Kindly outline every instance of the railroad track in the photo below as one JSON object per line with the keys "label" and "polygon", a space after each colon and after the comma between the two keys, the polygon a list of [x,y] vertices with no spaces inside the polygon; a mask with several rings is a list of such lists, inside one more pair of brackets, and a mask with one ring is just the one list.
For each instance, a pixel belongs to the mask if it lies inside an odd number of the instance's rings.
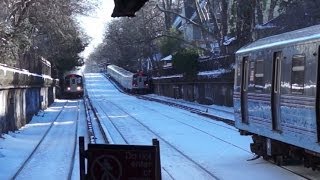
{"label": "railroad track", "polygon": [[[232,120],[211,114],[208,113],[204,110],[202,110],[178,103],[176,103],[169,101],[164,100],[141,95],[134,95],[124,92],[120,87],[107,77],[105,76],[112,83],[113,83],[116,88],[121,92],[128,95],[137,97],[137,98],[150,101],[157,102],[163,104],[181,109],[200,115],[214,120],[223,122],[234,127],[234,121]],[[311,174],[308,172],[301,172],[297,172],[297,170],[293,170],[293,168],[286,166],[282,166],[276,165],[278,166],[288,171],[308,180],[314,180],[318,178],[315,178],[311,177],[307,174]],[[218,111],[222,111],[225,113],[230,113],[230,112],[219,109],[214,109],[213,107],[213,109]],[[307,171],[310,169],[305,168],[304,167],[305,171]],[[206,106],[199,105],[202,106],[200,107],[207,108]],[[236,147],[246,151],[247,151],[240,147]],[[268,161],[271,163],[276,164],[272,161]],[[180,122],[186,125],[188,125],[182,122]],[[221,139],[219,139],[223,141],[225,140]],[[208,134],[211,136],[213,135]],[[247,152],[250,153],[252,152]]]}
{"label": "railroad track", "polygon": [[[71,102],[67,101],[62,107],[62,108],[54,119],[50,124],[48,128],[44,133],[39,142],[37,143],[35,147],[25,160],[20,166],[16,173],[13,175],[11,179],[17,179],[21,174],[24,170],[29,164],[36,155],[37,153],[41,153],[42,152],[38,152],[40,147],[44,142],[48,136],[49,132],[52,131],[55,124],[56,123],[58,123],[59,117],[60,119],[62,115],[66,110],[67,105]],[[77,110],[77,116],[75,121],[76,125],[75,124],[74,139],[73,150],[72,150],[69,168],[67,178],[70,179],[72,178],[72,175],[74,167],[75,157],[77,144],[78,128],[78,124],[80,113],[80,101],[78,101]]]}
{"label": "railroad track", "polygon": [[107,128],[102,124],[100,115],[99,114],[95,107],[93,105],[91,100],[88,95],[88,93],[85,89],[84,102],[86,114],[86,119],[88,130],[89,139],[90,143],[94,144],[98,143],[107,144],[112,143],[112,141],[111,137],[108,133]]}
{"label": "railroad track", "polygon": [[[206,111],[200,110],[196,108],[191,107],[184,105],[178,103],[170,102],[163,100],[150,97],[144,96],[142,96],[136,95],[137,98],[150,101],[156,102],[181,109],[186,110],[193,113],[206,117],[207,117],[214,120],[223,122],[229,125],[234,126],[234,121],[229,119],[218,116],[211,114],[207,113]],[[225,111],[228,113],[230,112]]]}
{"label": "railroad track", "polygon": [[[171,102],[167,102],[164,100],[160,100],[155,98],[151,98],[142,96],[140,96],[136,98],[138,98],[156,102],[164,104],[186,110],[199,115],[207,117],[211,119],[221,121],[225,123],[234,127],[234,121],[227,119],[211,115],[208,116],[205,112],[199,112],[198,110],[194,110],[194,108],[184,107],[183,105],[176,103]],[[272,161],[267,161],[278,166],[290,172],[308,180],[315,180],[319,178],[311,176],[310,174],[314,174],[314,172],[310,172],[310,169],[306,168],[301,165],[299,166],[300,168],[288,166],[281,166]],[[230,144],[230,143],[222,139],[204,131],[202,132],[205,133],[214,138],[218,139],[227,143]],[[252,152],[250,152],[238,146],[231,143],[231,145],[232,145],[247,152],[252,154]],[[191,125],[187,124],[184,122],[180,121],[180,123],[184,124],[191,127],[194,129],[197,127],[192,127]],[[140,105],[146,107],[144,108],[152,109],[148,106]],[[164,116],[168,116],[169,115],[163,114]],[[162,113],[160,112],[156,111],[158,112],[156,113]],[[197,128],[198,130],[203,131],[201,130]],[[200,119],[198,120],[202,120],[204,119]],[[175,120],[178,121],[180,120]],[[211,121],[206,121],[209,122]]]}
{"label": "railroad track", "polygon": [[[182,156],[194,164],[200,169],[208,174],[211,178],[212,179],[216,179],[218,180],[219,178],[215,176],[212,172],[208,171],[207,169],[197,162],[187,155],[181,151],[175,146],[166,140],[164,139],[157,133],[144,124],[139,120],[133,116],[125,110],[116,104],[110,101],[106,101],[109,103],[110,103],[124,113],[129,117],[133,119],[150,132],[155,135],[155,137],[164,143],[177,152]],[[129,142],[127,141],[125,136],[113,121],[109,119],[112,123],[115,128],[116,128],[118,132],[127,144],[129,144]],[[174,179],[173,177],[166,169],[162,168],[165,172],[167,172],[169,176],[173,179]],[[106,113],[105,110],[104,113]],[[103,109],[102,107],[101,109]],[[101,105],[100,106],[101,108]]]}
{"label": "railroad track", "polygon": [[[103,76],[109,80],[120,92],[126,94],[130,96],[134,96],[140,99],[156,102],[168,105],[174,107],[186,110],[199,115],[212,119],[226,123],[226,124],[234,126],[234,121],[229,119],[218,116],[211,114],[210,114],[204,110],[196,109],[198,108],[193,108],[189,106],[164,100],[159,99],[141,95],[135,95],[127,93],[120,88],[114,81],[107,77],[107,75],[103,74]],[[210,109],[218,111],[224,111],[222,112],[229,114],[233,114],[228,111],[223,110],[219,109],[210,108]],[[207,109],[208,107],[201,105],[199,105]],[[190,104],[189,102],[188,104]]]}

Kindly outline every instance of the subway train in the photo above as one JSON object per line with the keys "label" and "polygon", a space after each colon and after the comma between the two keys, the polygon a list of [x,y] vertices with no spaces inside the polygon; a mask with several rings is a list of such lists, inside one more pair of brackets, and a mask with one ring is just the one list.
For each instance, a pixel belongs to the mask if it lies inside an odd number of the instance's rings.
{"label": "subway train", "polygon": [[66,74],[63,81],[63,93],[64,97],[69,98],[83,97],[84,92],[83,87],[83,78],[81,75],[77,74]]}
{"label": "subway train", "polygon": [[235,125],[239,130],[241,135],[251,135],[253,140],[250,146],[252,152],[266,159],[273,159],[278,165],[289,162],[285,160],[291,159],[303,161],[305,166],[314,169],[319,169],[320,159],[320,58],[320,24],[306,28],[264,38],[256,41],[239,49],[236,53],[234,96]]}
{"label": "subway train", "polygon": [[108,65],[107,68],[107,74],[110,78],[118,83],[124,90],[125,91],[131,93],[146,93],[148,92],[150,87],[149,83],[149,79],[147,75],[141,72],[133,73],[115,65]]}

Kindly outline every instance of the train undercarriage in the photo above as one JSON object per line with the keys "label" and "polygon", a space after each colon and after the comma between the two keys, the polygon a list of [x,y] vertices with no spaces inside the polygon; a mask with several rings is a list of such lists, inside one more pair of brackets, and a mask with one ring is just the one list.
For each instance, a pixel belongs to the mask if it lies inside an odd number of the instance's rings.
{"label": "train undercarriage", "polygon": [[242,131],[241,134],[252,135],[253,143],[250,144],[250,148],[252,152],[266,160],[272,160],[276,164],[280,166],[285,165],[293,165],[304,164],[304,166],[308,168],[312,168],[312,170],[320,170],[320,154],[295,146],[279,141],[262,136],[257,135]]}

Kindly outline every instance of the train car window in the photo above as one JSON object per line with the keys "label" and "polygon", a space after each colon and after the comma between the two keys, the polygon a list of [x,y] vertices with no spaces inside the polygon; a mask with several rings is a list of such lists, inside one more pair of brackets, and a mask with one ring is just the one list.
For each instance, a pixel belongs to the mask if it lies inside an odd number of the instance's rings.
{"label": "train car window", "polygon": [[81,84],[82,80],[82,78],[80,77],[78,78],[77,79],[77,83],[80,84]]}
{"label": "train car window", "polygon": [[274,61],[274,75],[273,84],[274,88],[273,89],[275,93],[278,93],[279,91],[280,86],[281,68],[281,64],[280,53],[282,52],[278,52],[274,53],[275,58]]}
{"label": "train car window", "polygon": [[76,80],[74,79],[72,79],[72,84],[75,84],[76,82]]}
{"label": "train car window", "polygon": [[264,61],[262,60],[257,60],[255,64],[255,91],[258,92],[262,92],[264,88]]}
{"label": "train car window", "polygon": [[249,91],[253,91],[255,78],[254,76],[255,72],[255,63],[256,62],[252,61],[250,63],[249,79],[249,87],[248,85]]}
{"label": "train car window", "polygon": [[242,89],[243,91],[247,91],[248,85],[248,69],[249,65],[248,61],[248,57],[244,57],[242,66],[243,66],[242,72],[243,70],[242,77]]}
{"label": "train car window", "polygon": [[304,85],[305,67],[305,55],[294,55],[292,59],[292,64],[291,81],[291,93],[296,94],[304,94]]}
{"label": "train car window", "polygon": [[70,84],[70,79],[69,78],[65,78],[65,84]]}
{"label": "train car window", "polygon": [[236,86],[240,87],[241,77],[241,70],[242,64],[240,61],[239,63],[236,70],[237,71],[236,74],[237,74],[235,84],[236,82]]}
{"label": "train car window", "polygon": [[237,68],[237,76],[240,77],[241,73],[241,66],[242,66],[241,62],[239,62],[239,66]]}

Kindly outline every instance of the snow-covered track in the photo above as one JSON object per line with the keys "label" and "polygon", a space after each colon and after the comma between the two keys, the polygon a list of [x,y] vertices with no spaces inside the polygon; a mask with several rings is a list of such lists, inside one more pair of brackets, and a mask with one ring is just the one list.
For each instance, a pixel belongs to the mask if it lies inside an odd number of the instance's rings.
{"label": "snow-covered track", "polygon": [[167,100],[160,99],[154,98],[147,96],[134,94],[130,94],[122,90],[120,86],[105,74],[102,75],[107,79],[113,84],[115,88],[119,90],[119,92],[132,96],[134,96],[140,99],[156,102],[168,105],[174,107],[186,110],[193,113],[219,121],[226,123],[226,124],[234,126],[234,120],[232,120],[219,116],[208,113],[207,111],[211,109],[212,110],[218,111],[231,115],[233,115],[233,112],[231,112],[221,109],[216,109],[213,107],[208,107],[200,104],[196,105],[202,108],[195,108],[191,107],[192,104],[187,102],[183,102],[189,104],[189,107],[188,105],[184,105]]}
{"label": "snow-covered track", "polygon": [[[58,114],[50,124],[48,128],[43,135],[35,147],[29,155],[21,165],[17,172],[13,175],[11,179],[19,179],[19,176],[25,171],[29,171],[30,169],[31,168],[26,169],[27,166],[33,166],[31,165],[30,165],[32,160],[36,157],[35,156],[43,154],[43,153],[40,149],[44,142],[48,138],[48,134],[53,130],[55,126],[59,126],[58,121],[58,120],[63,118],[63,115],[72,104],[68,101],[62,106],[62,107]],[[74,119],[75,125],[75,131],[72,131],[74,136],[72,151],[70,161],[68,173],[67,172],[66,178],[71,179],[73,171],[75,159],[76,150],[78,133],[78,123],[80,115],[80,102],[82,101],[78,101],[77,104],[77,116],[75,120]],[[26,172],[29,173],[33,173],[31,172]],[[61,137],[64,138],[66,137]]]}
{"label": "snow-covered track", "polygon": [[[304,168],[302,165],[298,166],[286,166],[282,165],[284,166],[278,166],[290,172],[308,180],[314,180],[318,178],[314,178],[309,174],[312,174],[312,172],[310,172],[310,169]],[[247,152],[251,154],[252,152],[242,148],[242,147],[235,144],[231,142],[229,142],[220,137],[216,137],[216,136],[212,134],[190,124],[180,120],[175,120],[178,121],[180,123],[190,127],[210,136],[221,141],[231,145],[242,150]],[[178,107],[174,105],[176,103],[168,102],[164,100],[155,99],[155,101],[160,103],[170,105],[168,106]],[[224,127],[228,129],[229,130],[235,131],[235,129],[229,126],[229,128],[228,125],[235,126],[233,125],[235,124],[226,123],[229,124],[222,127]],[[177,107],[194,113],[199,115],[203,115],[196,112],[192,111],[191,111],[187,108],[183,108]],[[171,119],[170,115],[156,111],[156,113],[159,113]],[[138,106],[143,106],[143,107],[154,111],[153,109],[147,106],[141,104]],[[210,119],[214,119],[216,117],[212,115],[210,118]],[[208,120],[203,119],[199,119],[197,120],[201,120],[209,122]],[[275,164],[277,164],[272,161],[269,161],[270,163]],[[143,97],[142,99],[145,99],[144,96],[138,96],[140,97],[138,98]],[[216,124],[216,125],[221,126],[223,126],[220,124]],[[210,122],[215,124],[214,121],[212,121]],[[151,100],[152,102],[154,98],[151,98]],[[146,99],[149,100],[149,99],[150,98]],[[179,106],[181,105],[179,104],[178,104]]]}
{"label": "snow-covered track", "polygon": [[[179,123],[189,127],[207,135],[215,139],[223,142],[230,145],[242,150],[250,154],[251,154],[251,152],[234,143],[224,139],[223,137],[219,137],[209,132],[203,128],[194,126],[191,122],[187,122],[185,121],[179,120],[171,116],[169,115],[171,114],[162,113],[161,111],[157,111],[154,109],[144,105],[140,104],[139,106],[143,106],[145,108],[155,112],[156,113],[166,117],[169,119],[171,119]],[[222,125],[222,123],[219,124],[209,120],[205,119],[201,119],[197,118],[197,120],[202,121],[208,122],[217,125],[215,126],[219,126],[225,129],[225,131],[237,131],[236,129],[227,125]],[[195,116],[194,118],[196,118]]]}
{"label": "snow-covered track", "polygon": [[[115,143],[120,144],[149,144],[149,138],[159,138],[161,145],[161,152],[163,161],[162,174],[167,174],[166,179],[174,179],[180,177],[180,172],[191,172],[200,174],[207,177],[205,172],[196,167],[197,165],[192,163],[171,147],[158,136],[160,136],[207,169],[215,175],[222,178],[230,176],[221,175],[221,166],[211,166],[217,164],[221,164],[230,163],[230,161],[220,162],[222,163],[210,162],[220,159],[211,154],[209,159],[202,158],[202,155],[207,152],[200,147],[206,147],[213,153],[221,147],[225,147],[222,151],[229,149],[227,147],[246,157],[236,161],[238,165],[246,167],[255,171],[255,167],[268,167],[270,173],[277,172],[279,176],[273,176],[283,179],[287,177],[291,177],[299,179],[314,179],[307,176],[301,171],[297,171],[293,168],[285,166],[289,170],[280,170],[276,167],[261,159],[251,162],[246,162],[247,159],[251,158],[250,145],[247,136],[243,142],[246,144],[239,147],[228,144],[222,140],[229,141],[231,138],[242,143],[242,139],[234,138],[238,135],[237,130],[231,123],[222,123],[217,120],[216,117],[212,120],[190,113],[190,109],[194,112],[198,110],[204,113],[215,113],[215,111],[228,108],[218,108],[213,110],[209,109],[206,111],[205,106],[196,107],[198,105],[185,103],[181,100],[167,99],[163,97],[156,97],[154,98],[196,108],[196,110],[189,108],[184,111],[180,110],[176,106],[166,107],[165,103],[154,104],[151,99],[146,101],[132,98],[134,95],[130,94],[122,95],[115,90],[109,82],[107,85],[98,85],[98,81],[93,80],[91,86],[97,86],[90,92],[96,96],[91,96],[94,106],[104,119],[103,121],[110,132]],[[207,147],[204,142],[195,145],[198,147],[193,147],[193,142],[203,141],[209,142]],[[176,161],[185,166],[176,168],[172,168]],[[149,131],[141,124],[144,124],[155,132]],[[175,120],[180,120],[188,124],[183,125]],[[222,118],[228,111],[219,114]],[[120,139],[126,139],[127,142],[122,143]],[[131,114],[131,116],[122,111],[122,107],[126,112]],[[223,119],[234,120],[227,116]],[[230,160],[226,157],[222,156],[224,160]],[[99,79],[103,84],[104,78]],[[200,179],[214,179],[212,177]],[[120,109],[115,106],[112,104],[117,104]],[[242,179],[247,176],[242,174]],[[229,111],[233,117],[232,110]],[[132,118],[133,115],[138,121]],[[191,143],[182,142],[185,140]],[[154,95],[145,95],[148,97],[152,96]],[[114,135],[119,133],[123,135]],[[187,125],[195,126],[194,128]],[[196,127],[199,129],[197,133]],[[216,153],[220,155],[220,151]],[[230,154],[232,157],[236,155]],[[114,130],[119,128],[119,131]],[[201,130],[205,131],[202,134]],[[210,139],[214,140],[211,143]],[[236,173],[243,173],[241,171]],[[154,112],[150,111],[151,108]],[[130,97],[125,96],[130,95]],[[209,125],[214,124],[214,126]]]}
{"label": "snow-covered track", "polygon": [[[212,173],[203,166],[190,157],[180,150],[174,145],[163,138],[156,132],[151,129],[146,125],[143,123],[138,119],[133,116],[128,112],[127,111],[116,104],[110,101],[107,102],[110,103],[116,107],[125,114],[129,117],[133,119],[150,132],[155,135],[157,139],[158,139],[167,145],[172,149],[177,152],[182,156],[194,164],[200,169],[206,173],[207,173],[210,178],[210,179],[214,179],[218,180],[219,178]],[[113,124],[124,139],[128,144],[128,142],[129,141],[125,140],[125,136],[117,126],[114,122]],[[111,122],[113,121],[111,120],[110,120]],[[168,173],[166,170],[165,171]]]}
{"label": "snow-covered track", "polygon": [[[278,166],[286,170],[291,172],[292,173],[302,177],[306,179],[307,180],[317,180],[318,178],[319,177],[314,178],[308,174],[310,174],[310,173],[306,172],[310,170],[306,168],[301,165],[300,169],[298,171],[293,169],[291,168],[293,167],[285,166]],[[273,161],[272,163],[274,163]]]}
{"label": "snow-covered track", "polygon": [[90,99],[89,99],[87,95],[85,95],[84,99],[86,115],[87,126],[88,128],[88,133],[90,141],[90,143],[94,144],[98,143],[102,143],[109,144],[110,142],[110,136],[101,122],[101,119],[99,114],[95,108],[95,106],[94,108]]}
{"label": "snow-covered track", "polygon": [[[206,111],[200,110],[199,109],[184,105],[177,103],[171,102],[164,100],[154,98],[145,96],[135,96],[140,99],[152,101],[168,105],[169,106],[170,106],[186,110],[193,113],[210,118],[210,119],[214,119],[214,120],[223,122],[229,125],[235,126],[234,125],[234,121],[222,117],[207,113]],[[226,111],[224,112],[230,114],[230,112]],[[222,111],[224,110],[220,110],[218,111]]]}
{"label": "snow-covered track", "polygon": [[[108,78],[106,74],[103,74],[103,76],[109,80],[119,91],[119,92],[132,96],[134,96],[140,99],[156,102],[168,105],[174,107],[186,110],[193,113],[212,119],[226,123],[226,124],[234,126],[234,121],[223,117],[214,115],[207,112],[205,111],[208,111],[210,109],[223,112],[227,114],[233,115],[233,113],[222,109],[216,109],[213,107],[208,107],[200,104],[197,106],[201,106],[204,110],[198,109],[200,108],[195,108],[170,101],[163,100],[146,96],[142,95],[130,94],[122,90],[117,83],[112,80],[113,79]],[[186,103],[190,105],[192,103]]]}
{"label": "snow-covered track", "polygon": [[[129,144],[129,143],[119,129],[115,124],[113,121],[108,118],[110,122],[117,131],[122,138],[125,143],[125,144]],[[106,116],[107,117],[108,117],[106,112],[105,111],[105,110],[101,105],[99,102],[97,104],[102,111]]]}
{"label": "snow-covered track", "polygon": [[[194,108],[187,106],[182,105],[178,103],[174,103],[174,102],[150,97],[142,96],[137,96],[137,98],[156,102],[174,107],[175,107],[186,110],[193,113],[218,121],[221,121],[231,126],[234,126],[234,121],[231,120],[226,118],[221,118],[221,117],[206,113],[205,111]],[[278,166],[280,167],[295,174],[304,178],[308,180],[316,180],[309,174],[313,174],[313,173],[309,171],[311,170],[306,168],[302,165],[298,166]],[[183,124],[189,126],[202,132],[212,137],[220,140],[231,145],[248,152],[248,153],[252,153],[241,147],[229,142],[222,139],[202,130],[184,122],[177,120],[178,121]],[[217,111],[222,111],[224,110],[218,109],[214,109]],[[144,107],[152,110],[150,107],[144,106]],[[272,161],[268,161],[271,163],[275,164],[277,164]],[[229,113],[231,112],[225,111],[223,112],[225,113]],[[164,116],[168,116],[167,114],[163,114]],[[207,106],[203,106],[199,105],[202,107],[206,107]],[[156,113],[160,113],[162,112],[158,112]],[[231,128],[232,127],[228,128],[231,129]],[[139,105],[142,106],[144,105]],[[198,119],[201,120],[203,119]]]}

